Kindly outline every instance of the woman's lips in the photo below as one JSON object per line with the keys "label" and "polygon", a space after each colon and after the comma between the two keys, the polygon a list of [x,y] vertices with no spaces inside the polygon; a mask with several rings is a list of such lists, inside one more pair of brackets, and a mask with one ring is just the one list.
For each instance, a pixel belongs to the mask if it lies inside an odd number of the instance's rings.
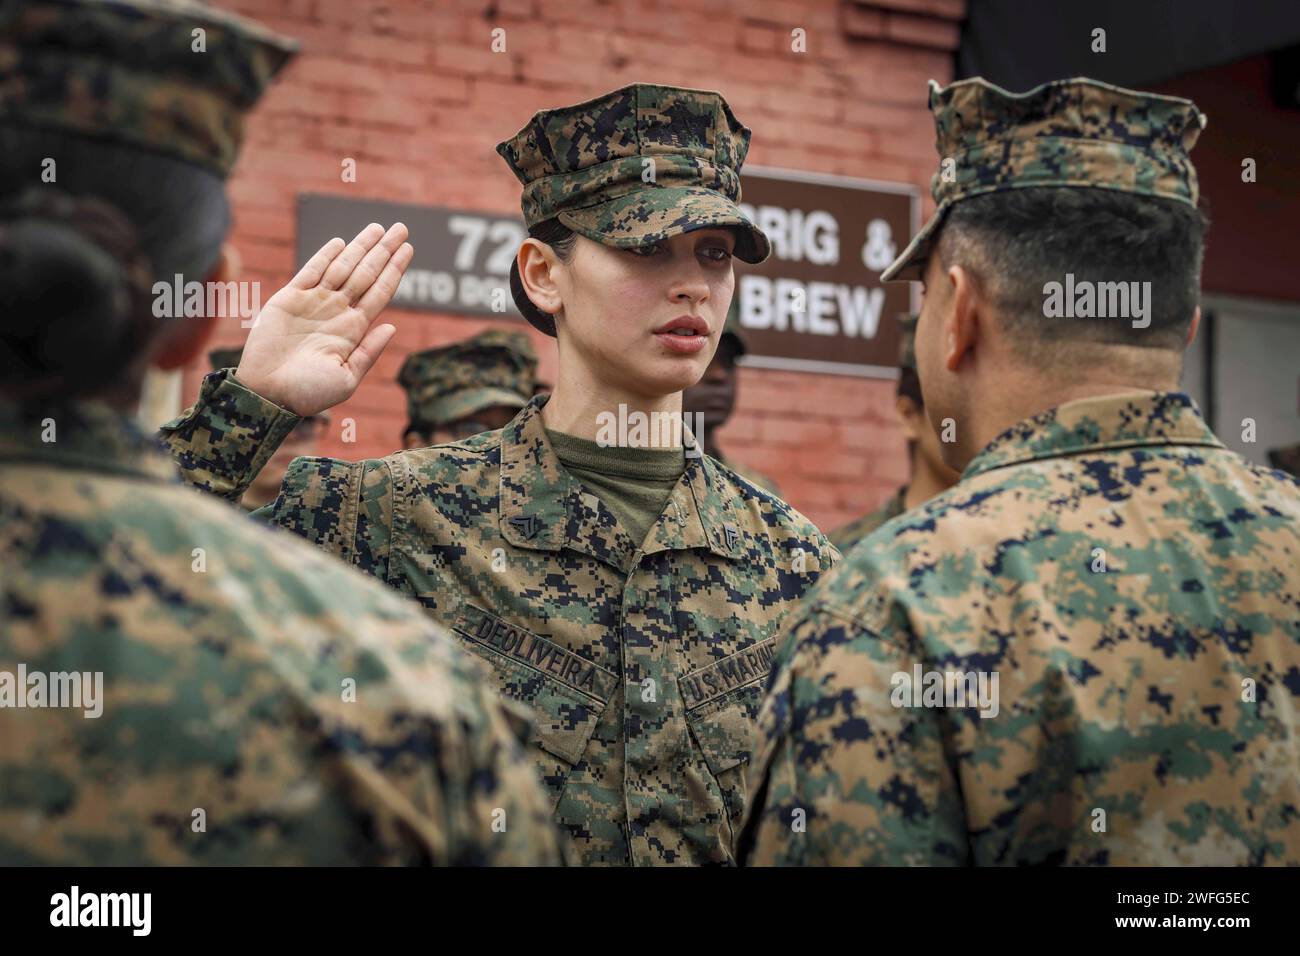
{"label": "woman's lips", "polygon": [[679,354],[695,354],[704,348],[709,339],[708,335],[695,334],[691,335],[681,335],[670,332],[662,332],[653,334],[669,350]]}

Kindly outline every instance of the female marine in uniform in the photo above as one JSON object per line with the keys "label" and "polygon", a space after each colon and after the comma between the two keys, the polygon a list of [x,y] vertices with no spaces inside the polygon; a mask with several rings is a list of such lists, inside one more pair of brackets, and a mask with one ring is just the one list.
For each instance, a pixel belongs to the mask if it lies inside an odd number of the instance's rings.
{"label": "female marine in uniform", "polygon": [[[638,83],[575,106],[541,112],[498,150],[524,186],[522,205],[528,231],[512,270],[512,292],[528,321],[558,339],[558,375],[552,395],[533,399],[507,427],[460,441],[362,462],[299,458],[291,467],[279,499],[258,515],[303,535],[416,599],[492,669],[499,690],[532,718],[534,758],[559,822],[583,862],[644,865],[731,862],[732,831],[743,812],[753,722],[782,619],[838,554],[805,517],[693,448],[692,437],[664,426],[680,420],[682,391],[702,376],[720,339],[734,284],[732,258],[761,262],[769,243],[736,206],[749,134],[717,93]],[[292,421],[344,400],[394,331],[361,316],[320,322],[281,309],[253,327],[239,369],[209,376],[196,407],[166,430],[193,483],[236,496]],[[307,268],[328,274],[337,258],[357,262],[392,240],[375,225],[351,245],[329,244]]]}

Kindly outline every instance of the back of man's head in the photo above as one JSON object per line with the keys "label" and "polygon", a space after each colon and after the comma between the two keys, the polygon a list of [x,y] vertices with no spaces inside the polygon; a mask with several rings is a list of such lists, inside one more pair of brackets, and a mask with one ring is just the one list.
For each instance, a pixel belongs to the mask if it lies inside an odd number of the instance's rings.
{"label": "back of man's head", "polygon": [[1096,188],[1046,187],[987,193],[953,205],[942,228],[936,250],[943,270],[959,264],[975,277],[983,302],[1023,360],[1073,376],[1088,372],[1079,363],[1080,347],[1099,358],[1105,355],[1096,348],[1112,345],[1182,351],[1198,302],[1206,220],[1200,209],[1170,199]]}
{"label": "back of man's head", "polygon": [[978,78],[929,89],[940,163],[931,185],[937,211],[881,279],[920,279],[927,283],[916,338],[918,368],[930,419],[945,437],[944,460],[958,469],[988,441],[1020,420],[1074,399],[1107,392],[1176,389],[1183,350],[1195,330],[1204,233],[1197,176],[1189,155],[1207,120],[1189,100],[1121,88],[1086,78],[1059,80],[1016,95]]}

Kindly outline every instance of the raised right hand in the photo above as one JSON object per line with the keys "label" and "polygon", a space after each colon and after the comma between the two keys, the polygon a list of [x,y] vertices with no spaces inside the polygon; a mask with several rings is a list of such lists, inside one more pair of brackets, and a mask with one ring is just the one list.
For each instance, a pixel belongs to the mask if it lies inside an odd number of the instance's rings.
{"label": "raised right hand", "polygon": [[349,398],[397,330],[390,324],[372,325],[391,299],[413,255],[406,226],[398,222],[386,231],[373,222],[345,245],[341,238],[332,239],[321,248],[289,283],[267,301],[249,333],[236,375],[241,383],[264,398],[301,416],[316,414]]}

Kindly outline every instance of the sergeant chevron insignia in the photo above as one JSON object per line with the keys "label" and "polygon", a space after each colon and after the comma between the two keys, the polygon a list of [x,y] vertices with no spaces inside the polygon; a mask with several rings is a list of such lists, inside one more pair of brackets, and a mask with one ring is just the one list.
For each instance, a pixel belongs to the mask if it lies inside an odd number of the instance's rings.
{"label": "sergeant chevron insignia", "polygon": [[516,516],[509,519],[512,524],[522,533],[525,538],[530,540],[535,537],[541,527],[540,519],[535,515],[525,515],[523,516]]}

